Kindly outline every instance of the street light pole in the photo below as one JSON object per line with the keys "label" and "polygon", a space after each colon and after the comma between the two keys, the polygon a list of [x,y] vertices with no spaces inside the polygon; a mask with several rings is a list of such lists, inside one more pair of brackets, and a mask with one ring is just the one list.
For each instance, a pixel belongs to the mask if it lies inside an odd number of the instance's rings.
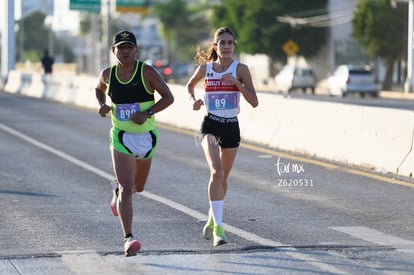
{"label": "street light pole", "polygon": [[103,9],[103,17],[104,15],[102,30],[103,28],[103,37],[102,46],[104,53],[103,60],[104,66],[109,66],[110,64],[111,53],[110,52],[111,38],[110,31],[111,11],[111,0],[106,0],[101,3],[105,3],[106,5],[105,9]]}
{"label": "street light pole", "polygon": [[413,58],[414,50],[413,46],[414,14],[414,0],[409,0],[408,5],[408,29],[407,60],[407,76],[404,85],[404,92],[408,93],[409,92],[413,92],[413,73],[414,69]]}
{"label": "street light pole", "polygon": [[7,81],[8,75],[10,71],[14,69],[15,63],[15,48],[14,15],[14,0],[7,0],[2,2],[2,6],[0,3],[1,11],[1,18],[2,22],[1,41],[1,78],[0,80]]}

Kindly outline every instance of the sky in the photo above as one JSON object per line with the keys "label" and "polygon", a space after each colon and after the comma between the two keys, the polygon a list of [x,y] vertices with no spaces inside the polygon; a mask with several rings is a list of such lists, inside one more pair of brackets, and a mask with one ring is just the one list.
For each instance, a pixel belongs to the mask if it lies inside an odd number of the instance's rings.
{"label": "sky", "polygon": [[79,25],[79,11],[69,10],[69,0],[54,0],[54,12],[53,29],[56,30],[68,30],[76,33],[78,31]]}
{"label": "sky", "polygon": [[[67,30],[72,32],[77,33],[79,26],[79,11],[69,10],[69,4],[70,0],[15,0],[14,3],[15,7],[15,19],[17,20],[21,17],[21,13],[22,1],[26,7],[30,7],[35,8],[37,5],[43,8],[48,5],[51,1],[53,2],[53,16],[51,16],[52,28],[56,31]],[[1,1],[8,1],[6,0],[0,0]]]}

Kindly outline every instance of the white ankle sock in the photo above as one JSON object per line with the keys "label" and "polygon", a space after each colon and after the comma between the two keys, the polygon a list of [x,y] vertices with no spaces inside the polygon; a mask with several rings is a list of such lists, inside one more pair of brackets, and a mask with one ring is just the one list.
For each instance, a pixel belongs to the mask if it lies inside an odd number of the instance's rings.
{"label": "white ankle sock", "polygon": [[220,201],[209,201],[210,205],[210,207],[214,221],[214,225],[222,227],[223,226],[222,221],[223,213],[223,209],[224,201],[222,200]]}

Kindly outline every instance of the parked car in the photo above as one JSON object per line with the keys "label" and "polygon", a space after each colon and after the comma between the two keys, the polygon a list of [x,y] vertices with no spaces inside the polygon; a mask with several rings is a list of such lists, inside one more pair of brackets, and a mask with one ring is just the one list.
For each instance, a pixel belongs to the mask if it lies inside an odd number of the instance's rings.
{"label": "parked car", "polygon": [[282,69],[275,77],[274,81],[275,83],[276,91],[286,94],[296,89],[301,89],[304,93],[310,88],[311,93],[315,95],[316,78],[313,69],[309,67],[297,67],[289,65],[285,65]]}
{"label": "parked car", "polygon": [[328,91],[329,95],[334,96],[345,96],[351,93],[358,93],[362,96],[369,94],[375,97],[377,97],[379,93],[380,87],[379,83],[372,69],[368,66],[339,65],[335,70],[332,75],[328,76],[327,83]]}

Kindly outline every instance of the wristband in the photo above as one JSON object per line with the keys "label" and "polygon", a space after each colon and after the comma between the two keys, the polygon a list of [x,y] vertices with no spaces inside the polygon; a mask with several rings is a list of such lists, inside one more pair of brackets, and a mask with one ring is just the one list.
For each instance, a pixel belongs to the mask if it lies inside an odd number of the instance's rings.
{"label": "wristband", "polygon": [[153,112],[151,109],[147,109],[147,112],[150,118],[151,118],[154,113]]}

